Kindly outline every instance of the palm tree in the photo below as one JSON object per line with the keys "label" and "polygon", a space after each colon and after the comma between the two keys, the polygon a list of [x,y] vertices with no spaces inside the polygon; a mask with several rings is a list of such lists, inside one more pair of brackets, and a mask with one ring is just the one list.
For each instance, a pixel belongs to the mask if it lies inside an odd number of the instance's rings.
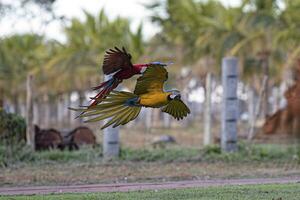
{"label": "palm tree", "polygon": [[[279,74],[281,65],[283,61],[283,53],[278,50],[274,45],[274,37],[278,32],[280,23],[279,16],[281,12],[278,6],[278,1],[274,0],[243,0],[240,7],[224,7],[220,2],[212,1],[196,1],[192,0],[182,1],[174,1],[168,0],[163,3],[149,6],[151,8],[159,6],[165,10],[166,15],[161,16],[158,12],[153,14],[152,19],[162,26],[162,35],[166,42],[173,43],[176,49],[180,49],[179,54],[176,56],[180,61],[194,63],[201,58],[213,58],[215,61],[215,71],[219,71],[218,63],[220,63],[221,58],[227,55],[232,56],[238,56],[241,61],[241,74],[244,78],[253,77],[253,71],[256,75],[261,70],[265,76],[269,76],[269,65],[271,58],[271,72]],[[253,58],[258,61],[259,70],[249,70],[247,62]],[[265,113],[267,113],[267,101],[268,95],[265,95]],[[265,93],[267,94],[268,83],[265,89]]]}
{"label": "palm tree", "polygon": [[45,47],[43,44],[43,37],[37,35],[31,34],[27,34],[23,35],[14,35],[4,39],[1,41],[0,54],[0,76],[1,78],[0,87],[3,93],[7,97],[13,101],[15,108],[15,112],[18,113],[19,111],[19,102],[20,98],[24,98],[25,94],[25,83],[28,72],[32,72],[40,68],[41,68],[43,61],[47,55],[45,53]]}
{"label": "palm tree", "polygon": [[54,79],[58,86],[63,80],[67,80],[64,88],[60,87],[61,91],[59,92],[69,92],[75,90],[79,91],[81,93],[90,87],[94,86],[99,82],[101,73],[100,66],[102,57],[105,50],[114,46],[124,46],[131,50],[136,49],[136,51],[132,51],[134,58],[138,58],[143,52],[142,28],[140,27],[135,34],[130,30],[129,21],[119,17],[114,20],[109,20],[103,10],[96,17],[85,11],[86,20],[82,22],[76,18],[72,20],[70,26],[65,27],[65,33],[68,41],[63,46],[56,56],[53,57],[46,65],[46,69],[53,69],[53,77],[58,73],[61,75]]}
{"label": "palm tree", "polygon": [[300,19],[298,13],[298,11],[300,7],[300,2],[298,1],[284,0],[286,8],[281,12],[279,17],[280,21],[277,34],[275,35],[274,42],[274,46],[284,52],[285,52],[286,56],[285,68],[289,68],[294,65],[295,65],[297,60],[300,59]]}

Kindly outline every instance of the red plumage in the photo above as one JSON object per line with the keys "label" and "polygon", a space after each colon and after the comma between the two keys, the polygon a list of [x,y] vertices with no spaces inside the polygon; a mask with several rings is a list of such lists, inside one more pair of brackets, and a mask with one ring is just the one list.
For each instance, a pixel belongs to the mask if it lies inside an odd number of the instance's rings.
{"label": "red plumage", "polygon": [[99,103],[114,89],[125,79],[128,79],[137,74],[141,74],[142,72],[144,67],[147,67],[151,65],[151,63],[147,64],[137,64],[133,65],[131,61],[132,56],[128,53],[124,47],[123,47],[121,51],[119,48],[115,47],[115,49],[109,49],[105,54],[102,68],[105,75],[112,75],[112,77],[108,80],[93,88],[95,90],[100,90],[98,94],[90,99],[94,100],[92,102],[88,107],[91,107],[98,104]]}

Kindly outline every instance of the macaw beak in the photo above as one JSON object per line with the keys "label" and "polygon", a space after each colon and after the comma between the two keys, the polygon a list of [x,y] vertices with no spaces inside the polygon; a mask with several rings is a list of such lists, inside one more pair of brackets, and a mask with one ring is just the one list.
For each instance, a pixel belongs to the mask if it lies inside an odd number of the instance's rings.
{"label": "macaw beak", "polygon": [[177,95],[176,95],[174,99],[179,100],[181,99],[181,95],[179,94]]}
{"label": "macaw beak", "polygon": [[181,95],[179,94],[171,94],[170,97],[170,99],[174,99],[179,100],[181,99]]}

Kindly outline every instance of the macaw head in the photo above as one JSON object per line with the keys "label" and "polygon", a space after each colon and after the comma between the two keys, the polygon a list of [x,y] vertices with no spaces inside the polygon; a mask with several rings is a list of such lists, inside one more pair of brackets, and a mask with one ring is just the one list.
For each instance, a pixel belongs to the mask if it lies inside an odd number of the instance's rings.
{"label": "macaw head", "polygon": [[181,96],[180,91],[176,90],[171,90],[167,92],[170,92],[169,96],[168,94],[168,99],[171,100],[177,99],[180,100],[181,98]]}

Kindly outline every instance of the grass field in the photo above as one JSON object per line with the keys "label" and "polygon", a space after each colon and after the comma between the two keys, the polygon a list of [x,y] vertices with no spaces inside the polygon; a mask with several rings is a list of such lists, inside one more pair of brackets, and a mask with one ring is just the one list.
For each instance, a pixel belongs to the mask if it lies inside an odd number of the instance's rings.
{"label": "grass field", "polygon": [[257,145],[240,144],[240,149],[238,153],[223,154],[218,146],[213,146],[202,149],[188,148],[169,147],[165,149],[134,149],[122,148],[120,159],[108,162],[103,160],[101,156],[101,149],[84,149],[72,152],[66,151],[53,151],[37,152],[23,156],[21,160],[7,167],[0,167],[0,186],[52,185],[69,185],[91,183],[141,182],[186,180],[197,179],[226,178],[244,178],[267,177],[300,176],[300,168],[299,155],[296,149],[291,146],[285,146],[265,144]]}
{"label": "grass field", "polygon": [[300,200],[300,184],[270,184],[266,185],[258,185],[236,186],[214,187],[200,188],[169,190],[126,192],[99,193],[81,194],[72,194],[50,195],[24,196],[6,196],[0,197],[0,200],[103,200],[113,200],[117,199],[124,200],[193,200],[212,200],[216,199],[225,200],[294,200]]}

